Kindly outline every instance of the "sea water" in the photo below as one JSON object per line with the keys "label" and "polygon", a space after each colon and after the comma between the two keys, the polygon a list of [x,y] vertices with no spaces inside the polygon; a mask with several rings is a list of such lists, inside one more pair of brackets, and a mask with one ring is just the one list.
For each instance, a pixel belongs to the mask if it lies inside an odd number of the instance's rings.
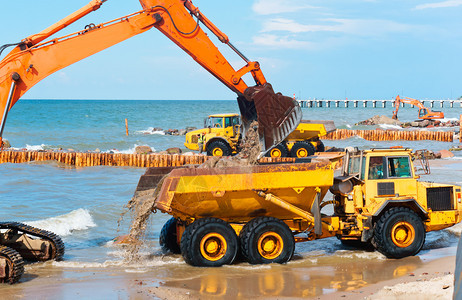
{"label": "sea water", "polygon": [[[0,164],[0,220],[24,222],[44,229],[53,231],[62,236],[66,246],[65,261],[54,263],[57,268],[117,267],[123,264],[119,249],[110,243],[114,237],[128,233],[129,223],[126,219],[118,225],[119,216],[135,190],[139,178],[144,172],[144,168],[106,167],[75,168],[54,162],[22,164]],[[238,113],[237,101],[135,101],[21,100],[14,108],[9,115],[4,135],[16,149],[73,149],[77,151],[95,150],[131,153],[137,145],[147,145],[158,151],[173,147],[183,148],[184,136],[171,136],[152,131],[153,128],[180,129],[190,126],[201,127],[207,115],[215,113]],[[333,267],[340,262],[354,262],[356,267],[367,261],[385,265],[386,258],[379,253],[346,248],[335,238],[297,244],[295,258],[287,265],[291,268],[307,268],[312,271],[314,280],[317,266],[334,268],[330,276],[334,277],[344,274]],[[356,126],[355,124],[376,115],[391,116],[393,107],[383,108],[303,108],[304,119],[333,120],[338,128],[364,129],[389,128],[391,126]],[[157,240],[162,226],[171,216],[158,213],[152,216],[147,233],[149,248],[144,250],[149,258],[144,264],[124,269],[130,272],[144,272],[145,268],[162,266],[172,273],[172,268],[181,272],[185,265],[180,255],[162,256]],[[373,147],[403,146],[415,149],[428,149],[436,151],[458,145],[457,141],[450,143],[428,141],[410,142],[404,141],[382,142],[366,141],[360,137],[337,141],[325,141],[325,145],[339,147],[356,146],[362,149]],[[451,229],[429,233],[421,255],[422,259],[454,254],[456,243],[462,229],[460,225]],[[433,168],[431,177],[423,179],[439,182],[461,184],[462,164],[461,162]],[[400,110],[400,119],[404,121],[416,120],[417,109],[405,108]],[[462,108],[443,108],[447,120],[458,120]],[[226,273],[258,268],[244,263],[227,267]],[[388,262],[386,266],[392,273],[403,266]],[[130,135],[125,135],[125,119],[128,120]],[[457,156],[451,160],[458,162],[462,156]],[[444,130],[458,130],[458,128],[444,128]]]}

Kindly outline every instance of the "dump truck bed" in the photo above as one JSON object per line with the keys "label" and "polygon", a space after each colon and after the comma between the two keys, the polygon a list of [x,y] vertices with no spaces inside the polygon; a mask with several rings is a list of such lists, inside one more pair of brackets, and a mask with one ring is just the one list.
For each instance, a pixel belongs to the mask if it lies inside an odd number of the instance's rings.
{"label": "dump truck bed", "polygon": [[[254,217],[268,215],[281,219],[289,219],[297,217],[291,212],[269,202],[257,195],[257,191],[264,191],[282,198],[289,203],[309,212],[318,190],[323,198],[329,188],[333,184],[334,172],[329,162],[320,162],[319,163],[281,164],[218,168],[211,169],[193,168],[182,168],[174,169],[164,180],[154,207],[183,220],[191,218],[217,217],[229,222],[245,222]],[[146,174],[156,174],[156,170],[148,170]]]}
{"label": "dump truck bed", "polygon": [[291,133],[289,135],[285,140],[309,140],[318,137],[318,138],[326,135],[331,132],[336,130],[335,126],[334,121],[328,120],[302,120],[295,130]]}

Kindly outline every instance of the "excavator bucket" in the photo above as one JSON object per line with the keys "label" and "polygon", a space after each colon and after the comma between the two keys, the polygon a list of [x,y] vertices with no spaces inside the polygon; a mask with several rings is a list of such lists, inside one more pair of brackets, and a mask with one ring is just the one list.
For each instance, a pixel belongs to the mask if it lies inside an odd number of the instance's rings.
{"label": "excavator bucket", "polygon": [[241,114],[244,136],[253,121],[258,121],[258,131],[260,139],[261,150],[260,157],[264,156],[267,152],[284,140],[291,132],[297,128],[302,118],[302,112],[298,102],[292,98],[285,96],[280,93],[275,93],[270,83],[266,83],[263,85],[250,87],[245,90],[244,96],[238,96],[238,101]]}

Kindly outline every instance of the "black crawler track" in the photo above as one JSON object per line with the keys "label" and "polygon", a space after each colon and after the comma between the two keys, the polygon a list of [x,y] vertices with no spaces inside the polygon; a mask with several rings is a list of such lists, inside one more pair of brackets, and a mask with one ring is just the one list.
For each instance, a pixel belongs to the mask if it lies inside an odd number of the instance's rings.
{"label": "black crawler track", "polygon": [[4,246],[0,246],[0,257],[7,259],[7,267],[6,271],[8,275],[5,279],[0,279],[0,282],[5,283],[13,284],[18,282],[24,272],[24,262],[20,254],[11,248]]}
{"label": "black crawler track", "polygon": [[0,229],[4,229],[16,231],[24,233],[33,237],[47,240],[51,242],[52,246],[52,254],[51,259],[57,260],[61,260],[63,256],[65,251],[65,247],[63,242],[59,236],[51,232],[30,226],[22,223],[16,222],[0,222]]}

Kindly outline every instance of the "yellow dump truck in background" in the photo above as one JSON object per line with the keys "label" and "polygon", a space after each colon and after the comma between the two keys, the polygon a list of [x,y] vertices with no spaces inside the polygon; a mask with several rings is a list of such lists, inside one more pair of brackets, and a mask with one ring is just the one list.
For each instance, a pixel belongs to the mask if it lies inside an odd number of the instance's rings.
{"label": "yellow dump truck in background", "polygon": [[[203,152],[210,156],[228,156],[239,152],[239,144],[241,140],[241,127],[240,116],[237,114],[214,114],[205,119],[204,128],[193,131],[186,134],[186,140],[184,145],[190,150],[199,151],[201,146]],[[282,142],[268,152],[266,156],[277,157],[307,157],[317,152],[324,152],[325,148],[320,138],[336,129],[333,121],[302,120],[298,127]],[[200,144],[200,138],[204,140]]]}
{"label": "yellow dump truck in background", "polygon": [[[216,168],[212,169],[188,167],[176,168],[149,168],[140,180],[137,192],[155,188],[160,179],[164,177],[154,208],[173,216],[164,226],[160,235],[160,243],[164,250],[182,254],[186,262],[195,266],[219,266],[232,263],[239,252],[250,264],[285,263],[292,258],[296,243],[336,236],[344,243],[362,246],[371,246],[390,258],[400,258],[417,254],[424,244],[426,232],[438,230],[449,227],[460,222],[462,217],[461,186],[420,181],[413,163],[414,156],[410,149],[374,149],[348,154],[343,158],[342,171],[335,177],[331,161],[294,164],[271,164],[241,167]],[[320,210],[329,205],[333,206],[333,214],[329,216],[322,215]],[[330,199],[324,199],[329,190],[334,196]]]}

